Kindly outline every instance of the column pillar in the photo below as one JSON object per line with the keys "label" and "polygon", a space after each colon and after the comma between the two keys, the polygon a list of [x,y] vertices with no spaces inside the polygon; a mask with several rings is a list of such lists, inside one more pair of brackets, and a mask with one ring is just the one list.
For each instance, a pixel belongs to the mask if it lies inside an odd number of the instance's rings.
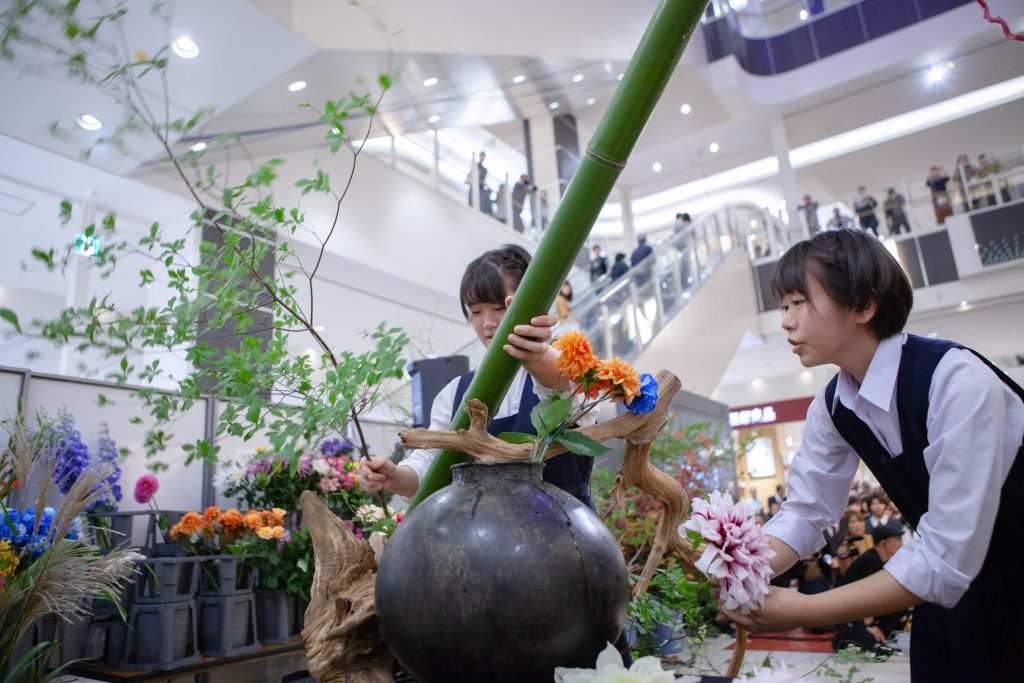
{"label": "column pillar", "polygon": [[624,251],[628,254],[637,246],[637,242],[633,212],[631,204],[631,188],[619,185],[617,186],[619,193],[623,230]]}
{"label": "column pillar", "polygon": [[802,204],[797,188],[795,178],[795,173],[792,167],[789,156],[790,149],[783,119],[776,117],[770,122],[770,134],[773,153],[778,160],[779,172],[779,178],[788,214],[788,222],[792,233],[796,233],[799,227],[799,234],[805,238],[809,236],[807,225],[802,219],[801,212],[798,207]]}

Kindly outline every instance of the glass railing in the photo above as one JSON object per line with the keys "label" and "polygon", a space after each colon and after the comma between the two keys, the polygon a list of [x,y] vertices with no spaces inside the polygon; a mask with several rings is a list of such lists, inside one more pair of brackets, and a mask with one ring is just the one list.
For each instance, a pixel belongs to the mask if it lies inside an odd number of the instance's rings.
{"label": "glass railing", "polygon": [[573,318],[569,323],[587,334],[599,355],[606,357],[615,356],[635,360],[667,323],[679,313],[733,250],[742,249],[754,262],[785,250],[790,240],[788,227],[765,209],[753,204],[739,203],[725,205],[719,209],[698,216],[690,226],[652,245],[653,253],[619,277],[603,276],[575,294],[572,302]]}
{"label": "glass railing", "polygon": [[367,140],[366,151],[444,195],[478,210],[486,216],[533,240],[539,240],[550,214],[547,208],[547,197],[558,196],[558,184],[540,187],[530,184],[522,189],[522,203],[516,187],[526,163],[508,153],[497,159],[488,158],[484,162],[485,173],[481,173],[478,164],[479,153],[450,131],[440,129],[397,136],[385,136]]}

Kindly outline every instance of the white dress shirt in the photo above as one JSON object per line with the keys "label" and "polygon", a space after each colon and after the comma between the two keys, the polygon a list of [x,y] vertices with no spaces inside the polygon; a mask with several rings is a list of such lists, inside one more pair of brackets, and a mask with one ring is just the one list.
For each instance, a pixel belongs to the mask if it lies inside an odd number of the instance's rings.
{"label": "white dress shirt", "polygon": [[[458,376],[447,384],[434,399],[431,410],[431,419],[429,427],[432,430],[448,430],[453,416],[452,410],[459,381]],[[528,373],[524,368],[520,366],[506,394],[499,405],[493,419],[506,418],[517,414],[520,409],[520,402]],[[421,483],[440,449],[415,449],[397,466],[413,468]],[[551,390],[533,381],[533,392],[542,400],[551,394]],[[596,423],[597,411],[593,410],[579,420],[580,426],[588,426]],[[576,409],[580,406],[577,400]]]}
{"label": "white dress shirt", "polygon": [[[946,607],[954,607],[979,572],[986,556],[1000,500],[1001,489],[1024,438],[1024,405],[1019,397],[970,351],[951,348],[935,368],[928,396],[927,431],[929,444],[923,455],[929,478],[929,507],[916,528],[921,537],[898,551],[884,567],[906,589],[926,601]],[[789,497],[764,530],[793,548],[803,558],[811,555],[823,545],[822,531],[839,518],[846,505],[850,484],[858,465],[858,456],[837,431],[826,407],[823,387],[809,407],[802,444],[788,474]],[[841,370],[835,398],[864,421],[890,454],[900,455],[903,449],[895,398],[897,373],[906,335],[900,335],[881,341],[860,387],[847,372]]]}

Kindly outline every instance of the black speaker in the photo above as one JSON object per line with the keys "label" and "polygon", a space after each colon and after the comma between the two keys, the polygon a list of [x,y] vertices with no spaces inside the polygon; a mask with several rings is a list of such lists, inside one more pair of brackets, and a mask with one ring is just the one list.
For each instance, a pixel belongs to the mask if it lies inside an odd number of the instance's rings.
{"label": "black speaker", "polygon": [[414,427],[429,427],[432,405],[435,397],[451,380],[469,371],[469,358],[464,355],[449,356],[416,360],[408,364],[407,369],[412,379],[412,406]]}

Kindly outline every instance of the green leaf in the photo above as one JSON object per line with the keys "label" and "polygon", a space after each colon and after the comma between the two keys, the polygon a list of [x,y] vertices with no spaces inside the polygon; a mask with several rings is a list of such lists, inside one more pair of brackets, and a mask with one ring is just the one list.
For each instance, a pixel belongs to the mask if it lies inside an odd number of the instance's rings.
{"label": "green leaf", "polygon": [[589,457],[596,457],[602,455],[611,449],[585,435],[579,432],[569,430],[562,433],[555,441],[573,453]]}
{"label": "green leaf", "polygon": [[497,438],[509,443],[518,444],[533,443],[537,437],[529,434],[514,432],[502,432],[497,435]]}
{"label": "green leaf", "polygon": [[539,403],[542,408],[541,417],[544,423],[547,427],[546,433],[553,433],[556,429],[569,419],[572,406],[572,400],[568,398],[561,398],[556,394]]}
{"label": "green leaf", "polygon": [[72,210],[72,205],[70,201],[66,200],[62,200],[60,203],[59,214],[59,218],[62,225],[68,223],[71,218]]}
{"label": "green leaf", "polygon": [[20,333],[22,332],[17,314],[13,310],[6,308],[0,308],[0,318],[8,322]]}

